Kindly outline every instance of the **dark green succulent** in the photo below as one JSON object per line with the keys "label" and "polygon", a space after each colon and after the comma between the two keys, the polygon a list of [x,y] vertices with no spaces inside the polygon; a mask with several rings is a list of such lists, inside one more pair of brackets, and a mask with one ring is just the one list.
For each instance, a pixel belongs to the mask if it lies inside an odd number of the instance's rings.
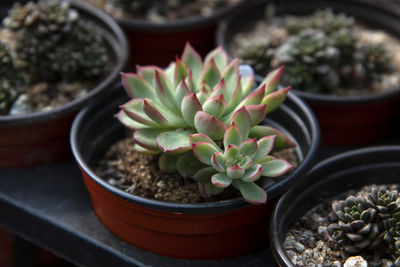
{"label": "dark green succulent", "polygon": [[351,254],[359,253],[363,249],[375,249],[381,243],[378,237],[379,231],[378,225],[375,223],[375,219],[377,212],[375,209],[368,207],[364,198],[359,196],[359,197],[350,196],[345,200],[332,202],[332,209],[338,220],[338,223],[329,224],[328,232],[332,239],[341,243],[345,251]]}
{"label": "dark green succulent", "polygon": [[334,201],[332,204],[333,211],[338,221],[328,225],[328,233],[332,239],[340,243],[344,250],[351,254],[356,254],[366,250],[370,250],[379,248],[387,248],[395,257],[399,257],[395,261],[395,266],[400,263],[400,196],[397,190],[390,191],[385,187],[372,186],[370,193],[368,195],[350,196],[344,201]]}
{"label": "dark green succulent", "polygon": [[365,71],[367,75],[379,74],[393,71],[393,66],[391,62],[391,55],[388,49],[382,44],[370,44],[362,46],[358,52],[358,56],[360,63]]}
{"label": "dark green succulent", "polygon": [[[283,45],[278,49],[273,61],[272,65],[285,65],[287,72],[283,79],[283,84],[290,84],[294,87],[300,89],[313,92],[324,91],[324,88],[335,88],[339,83],[340,79],[335,67],[338,64],[339,50],[330,44],[329,40],[326,35],[322,32],[310,29],[301,32],[300,34],[292,37]],[[291,74],[301,75],[303,76],[288,76]]]}
{"label": "dark green succulent", "polygon": [[18,77],[18,73],[14,66],[14,58],[12,53],[8,46],[4,44],[0,43],[0,115],[6,114],[11,106],[14,102],[17,96],[17,85],[19,81]]}
{"label": "dark green succulent", "polygon": [[37,4],[30,2],[25,5],[16,4],[9,12],[8,16],[3,21],[4,27],[10,29],[15,35],[17,45],[16,50],[18,58],[33,82],[38,81],[56,81],[61,79],[68,80],[81,80],[100,76],[108,69],[108,61],[107,50],[100,33],[93,24],[79,19],[79,15],[77,11],[71,8],[67,2],[55,0],[40,0]]}

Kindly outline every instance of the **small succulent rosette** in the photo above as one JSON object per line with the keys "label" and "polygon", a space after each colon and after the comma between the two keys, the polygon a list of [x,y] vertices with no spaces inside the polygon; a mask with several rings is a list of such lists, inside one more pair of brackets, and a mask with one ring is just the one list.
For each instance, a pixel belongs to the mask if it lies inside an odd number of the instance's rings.
{"label": "small succulent rosette", "polygon": [[[197,52],[188,43],[181,57],[164,70],[154,66],[137,66],[137,73],[122,74],[123,85],[128,93],[133,99],[121,106],[121,111],[116,115],[122,124],[134,131],[135,151],[153,155],[160,154],[160,168],[165,171],[178,171],[177,164],[182,154],[193,154],[195,145],[193,141],[193,134],[202,134],[220,149],[223,142],[227,150],[229,145],[235,146],[239,149],[242,142],[246,143],[248,136],[259,139],[265,136],[275,136],[275,149],[279,149],[296,146],[294,142],[278,130],[268,126],[258,124],[263,121],[266,115],[280,106],[286,98],[289,87],[281,90],[276,90],[282,72],[282,68],[272,71],[257,88],[253,91],[255,80],[253,74],[242,76],[239,71],[239,63],[237,59],[230,61],[226,52],[220,48],[216,48],[205,57],[204,62]],[[227,158],[224,162],[246,169],[258,165],[250,163],[260,160],[256,155],[247,155],[248,164],[233,164],[239,157],[233,156],[230,162]],[[263,202],[263,197],[249,197],[249,193],[237,178],[232,184],[240,190],[245,198],[254,203]],[[232,131],[237,128],[241,135],[240,142],[230,144]],[[217,187],[213,189],[211,179],[203,189],[207,188],[210,194],[222,191]],[[239,115],[247,117],[247,123],[242,123],[243,118],[239,119]],[[249,181],[250,186],[254,188],[253,181]],[[262,152],[266,149],[256,148]],[[228,151],[236,151],[233,147]],[[196,161],[203,164],[201,160]]]}

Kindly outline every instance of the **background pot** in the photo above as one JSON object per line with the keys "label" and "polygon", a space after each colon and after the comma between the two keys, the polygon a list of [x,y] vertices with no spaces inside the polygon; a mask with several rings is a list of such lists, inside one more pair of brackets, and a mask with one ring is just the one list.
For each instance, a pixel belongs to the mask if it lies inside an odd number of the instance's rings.
{"label": "background pot", "polygon": [[142,65],[155,65],[165,67],[177,56],[180,56],[187,41],[203,56],[213,49],[215,45],[215,35],[216,23],[225,15],[239,9],[244,4],[245,0],[241,0],[239,3],[219,8],[209,16],[197,16],[170,21],[163,23],[152,23],[145,20],[139,20],[115,18],[119,24],[124,30],[129,40],[131,56],[130,64],[133,68],[136,64]]}
{"label": "background pot", "polygon": [[[275,126],[290,134],[298,144],[297,154],[302,161],[299,167],[286,177],[267,189],[268,198],[267,205],[252,206],[240,198],[217,202],[194,204],[178,204],[146,199],[126,193],[108,184],[94,173],[91,167],[110,145],[124,136],[125,128],[112,116],[118,112],[118,106],[127,101],[128,97],[115,98],[118,95],[125,95],[124,89],[118,84],[113,95],[115,101],[111,102],[109,100],[86,109],[78,115],[73,124],[71,132],[71,144],[74,156],[82,172],[85,184],[91,196],[91,202],[96,214],[106,227],[119,237],[134,245],[147,250],[168,256],[195,259],[214,259],[232,257],[248,252],[266,244],[267,239],[266,235],[267,231],[265,225],[268,221],[270,205],[270,201],[287,190],[310,166],[315,155],[319,140],[319,130],[315,119],[309,109],[299,98],[289,93],[289,97],[283,106],[272,114],[267,116],[266,122]],[[275,122],[279,119],[280,124]]]}
{"label": "background pot", "polygon": [[[97,25],[102,31],[110,52],[110,58],[114,65],[106,77],[99,81],[99,84],[84,96],[65,105],[55,108],[50,111],[44,111],[31,114],[12,116],[0,116],[0,167],[24,167],[45,164],[61,160],[71,156],[69,144],[69,132],[72,121],[77,111],[84,106],[95,99],[100,94],[108,89],[119,77],[121,71],[127,62],[128,56],[128,47],[126,39],[121,29],[113,20],[113,19],[99,10],[85,4],[78,2],[71,2],[71,6],[79,11],[81,17],[91,21]],[[4,16],[11,5],[0,6]]]}
{"label": "background pot", "polygon": [[298,184],[281,197],[276,206],[271,218],[270,233],[270,242],[273,253],[280,266],[294,266],[285,252],[282,244],[291,225],[300,217],[317,204],[324,200],[331,198],[344,193],[349,190],[359,188],[369,184],[398,184],[400,176],[400,146],[383,146],[356,150],[337,155],[322,162],[317,165],[305,176],[299,179]]}
{"label": "background pot", "polygon": [[[308,93],[293,89],[293,92],[307,102],[313,110],[320,124],[323,144],[345,146],[365,144],[380,140],[392,132],[400,113],[400,89],[380,94],[364,96],[353,96],[349,97]],[[255,1],[251,9],[247,9],[224,21],[219,25],[216,42],[226,48],[231,36],[265,16],[265,5],[274,2],[276,6],[276,15],[295,15],[302,16],[311,14],[316,10],[329,7],[336,13],[344,13],[354,17],[363,24],[372,28],[382,29],[396,37],[400,37],[400,7],[388,1],[358,0],[328,0],[268,1]]]}

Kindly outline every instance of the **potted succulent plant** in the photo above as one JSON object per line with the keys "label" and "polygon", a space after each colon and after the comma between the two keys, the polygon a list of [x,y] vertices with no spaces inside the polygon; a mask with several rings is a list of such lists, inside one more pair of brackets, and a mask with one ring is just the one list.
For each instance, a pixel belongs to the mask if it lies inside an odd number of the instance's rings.
{"label": "potted succulent plant", "polygon": [[400,67],[398,53],[400,45],[396,37],[400,34],[398,30],[400,9],[389,2],[377,3],[373,1],[319,1],[306,0],[278,2],[272,5],[273,1],[261,1],[251,8],[251,12],[247,10],[228,19],[221,24],[218,34],[218,43],[222,45],[235,57],[239,57],[242,63],[253,65],[256,73],[262,75],[275,66],[283,64],[287,67],[281,83],[292,85],[295,93],[305,100],[314,111],[321,125],[323,142],[330,145],[360,145],[376,141],[393,131],[393,123],[398,115]]}
{"label": "potted succulent plant", "polygon": [[163,67],[168,65],[171,59],[180,54],[186,42],[190,42],[203,55],[212,50],[214,46],[214,39],[216,23],[223,16],[238,9],[245,1],[235,0],[219,0],[215,1],[205,0],[178,1],[174,0],[139,0],[85,0],[101,8],[114,17],[120,25],[125,31],[130,43],[131,58],[130,63],[132,67],[138,64],[152,64]]}
{"label": "potted succulent plant", "polygon": [[332,266],[353,266],[357,262],[363,266],[399,266],[400,215],[399,217],[400,201],[398,178],[400,174],[400,146],[386,146],[360,149],[337,155],[318,164],[294,187],[279,200],[273,214],[270,232],[271,248],[280,266],[310,266],[318,264]]}
{"label": "potted succulent plant", "polygon": [[[219,47],[207,55],[203,61],[190,45],[186,45],[183,55],[164,70],[154,66],[138,67],[138,73],[121,74],[124,88],[133,99],[127,102],[126,97],[117,99],[112,103],[108,100],[84,111],[75,120],[71,134],[72,149],[91,197],[92,206],[99,219],[114,233],[128,242],[144,249],[169,256],[196,259],[213,259],[237,256],[252,250],[265,243],[266,223],[272,199],[282,193],[310,165],[318,143],[318,126],[304,104],[285,89],[276,91],[282,68],[274,71],[251,93],[254,82],[253,75],[240,75],[238,60],[229,61],[226,53]],[[276,158],[279,154],[268,155],[273,151],[294,146],[299,165],[285,176],[278,178],[293,167],[285,160]],[[135,132],[127,139],[123,125]],[[278,108],[288,93],[288,97],[284,105]],[[261,178],[262,175],[275,178],[269,179]],[[112,116],[116,113],[120,123]],[[268,120],[263,120],[268,111]],[[269,123],[259,125],[263,121]]]}
{"label": "potted succulent plant", "polygon": [[78,2],[50,1],[30,2],[24,5],[15,4],[3,21],[3,25],[0,30],[2,36],[0,46],[1,61],[0,102],[0,167],[22,167],[48,163],[67,158],[71,155],[68,143],[69,130],[74,116],[78,110],[109,87],[118,77],[128,58],[127,42],[119,26],[108,16],[94,8]]}

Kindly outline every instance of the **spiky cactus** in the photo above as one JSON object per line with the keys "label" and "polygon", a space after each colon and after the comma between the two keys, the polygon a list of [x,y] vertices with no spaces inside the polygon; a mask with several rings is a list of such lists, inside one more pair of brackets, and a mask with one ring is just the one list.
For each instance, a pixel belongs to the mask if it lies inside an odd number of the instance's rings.
{"label": "spiky cactus", "polygon": [[[267,198],[265,191],[255,183],[261,176],[274,177],[280,176],[290,170],[292,167],[286,160],[278,159],[268,155],[271,151],[274,143],[275,135],[266,136],[258,140],[256,138],[250,139],[248,137],[254,118],[257,122],[264,116],[265,112],[259,114],[255,117],[251,115],[251,107],[243,107],[237,110],[231,119],[231,124],[225,132],[221,147],[214,142],[209,136],[199,133],[190,135],[190,142],[194,153],[187,153],[180,157],[177,163],[178,171],[184,176],[192,177],[199,183],[201,192],[207,196],[218,194],[231,185],[239,190],[244,199],[251,203],[256,204],[265,203]],[[193,154],[204,166],[197,164],[197,169],[189,163],[194,161]]]}
{"label": "spiky cactus", "polygon": [[[254,127],[262,121],[266,113],[266,104],[270,113],[284,101],[289,88],[273,92],[276,88],[282,69],[277,69],[270,74],[255,91],[249,94],[254,85],[254,76],[241,77],[239,71],[238,60],[229,61],[227,54],[220,48],[215,49],[205,57],[204,63],[199,55],[190,45],[186,45],[181,59],[177,58],[165,71],[157,67],[151,66],[144,67],[138,66],[137,73],[122,74],[123,83],[126,90],[133,100],[121,106],[121,110],[118,114],[119,120],[127,127],[135,130],[134,137],[136,144],[136,150],[146,153],[153,154],[163,153],[178,154],[191,150],[189,135],[197,132],[205,134],[214,140],[219,141],[223,139],[225,132],[231,121],[233,114],[242,107],[247,106]],[[273,130],[258,126],[254,132],[272,133]],[[291,146],[292,144],[289,140],[282,137],[281,147]],[[275,131],[279,136],[283,135]]]}
{"label": "spiky cactus", "polygon": [[[397,190],[390,191],[385,187],[381,187],[373,186],[370,193],[366,195],[350,196],[345,201],[334,201],[332,204],[333,211],[338,221],[328,226],[328,232],[332,239],[339,242],[345,251],[351,254],[356,254],[366,250],[370,250],[384,247],[388,247],[396,257],[400,257],[400,196]],[[396,258],[396,262],[400,263],[400,258]]]}
{"label": "spiky cactus", "polygon": [[60,79],[75,80],[97,77],[103,74],[108,67],[108,59],[106,47],[99,31],[90,22],[86,22],[79,18],[78,12],[70,7],[67,1],[49,0],[41,0],[37,3],[30,2],[23,6],[19,4],[15,4],[3,22],[4,27],[9,29],[16,35],[17,52],[20,63],[26,70],[33,81],[55,81]]}

